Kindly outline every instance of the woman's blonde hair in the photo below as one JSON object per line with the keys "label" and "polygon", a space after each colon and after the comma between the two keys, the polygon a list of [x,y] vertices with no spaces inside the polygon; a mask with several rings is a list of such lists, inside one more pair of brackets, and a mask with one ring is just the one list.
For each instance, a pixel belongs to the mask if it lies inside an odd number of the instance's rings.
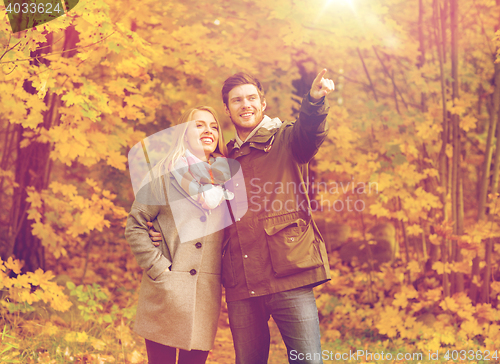
{"label": "woman's blonde hair", "polygon": [[152,170],[152,176],[151,186],[155,197],[160,201],[165,201],[162,197],[164,193],[161,181],[163,175],[166,175],[167,186],[170,178],[170,174],[169,167],[175,164],[179,158],[185,154],[186,150],[184,139],[189,123],[193,119],[193,114],[197,111],[205,111],[210,113],[214,118],[218,127],[218,142],[214,152],[224,156],[228,155],[220,123],[216,112],[212,107],[206,106],[198,106],[186,110],[179,119],[172,134],[172,143],[165,157],[158,162]]}

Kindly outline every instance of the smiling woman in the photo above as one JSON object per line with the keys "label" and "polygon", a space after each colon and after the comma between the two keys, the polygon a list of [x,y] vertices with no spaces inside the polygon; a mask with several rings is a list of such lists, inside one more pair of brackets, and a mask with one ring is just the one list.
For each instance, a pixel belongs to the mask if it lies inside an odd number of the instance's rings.
{"label": "smiling woman", "polygon": [[[225,154],[225,147],[215,111],[209,107],[196,107],[185,112],[172,134],[172,143],[166,155],[151,171],[152,179],[139,190],[128,218],[125,234],[138,263],[144,270],[141,284],[134,331],[145,338],[149,364],[203,364],[214,342],[220,309],[221,291],[220,281],[223,228],[227,213],[223,200],[231,198],[231,194],[222,187],[231,177]],[[161,241],[158,247],[154,246],[149,237],[149,223],[161,234]],[[179,350],[179,360],[175,358]]]}
{"label": "smiling woman", "polygon": [[196,110],[192,116],[192,120],[189,121],[184,139],[191,152],[201,160],[206,161],[211,153],[215,151],[219,138],[219,126],[214,116],[211,112],[204,110]]}

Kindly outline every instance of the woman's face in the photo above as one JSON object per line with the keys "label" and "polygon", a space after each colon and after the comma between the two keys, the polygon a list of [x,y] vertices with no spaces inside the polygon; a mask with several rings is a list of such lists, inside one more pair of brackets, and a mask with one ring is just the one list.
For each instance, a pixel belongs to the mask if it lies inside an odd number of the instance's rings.
{"label": "woman's face", "polygon": [[202,110],[196,110],[193,114],[186,131],[185,138],[187,146],[194,155],[203,160],[206,160],[212,152],[214,152],[218,144],[219,134],[219,127],[214,117],[210,112]]}

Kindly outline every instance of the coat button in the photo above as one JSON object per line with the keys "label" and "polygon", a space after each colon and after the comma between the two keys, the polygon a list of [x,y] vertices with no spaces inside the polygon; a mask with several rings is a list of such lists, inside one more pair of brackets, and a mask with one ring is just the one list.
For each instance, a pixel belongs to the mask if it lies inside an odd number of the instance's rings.
{"label": "coat button", "polygon": [[256,293],[253,291],[251,291],[250,294],[253,295]]}
{"label": "coat button", "polygon": [[200,219],[201,222],[205,222],[206,220],[206,216],[201,216]]}
{"label": "coat button", "polygon": [[248,255],[245,254],[244,257],[245,259],[248,258]]}
{"label": "coat button", "polygon": [[196,248],[198,249],[202,247],[202,244],[199,242],[198,241],[195,245]]}
{"label": "coat button", "polygon": [[193,270],[190,270],[190,274],[193,275],[195,275],[197,273],[195,269],[191,269]]}

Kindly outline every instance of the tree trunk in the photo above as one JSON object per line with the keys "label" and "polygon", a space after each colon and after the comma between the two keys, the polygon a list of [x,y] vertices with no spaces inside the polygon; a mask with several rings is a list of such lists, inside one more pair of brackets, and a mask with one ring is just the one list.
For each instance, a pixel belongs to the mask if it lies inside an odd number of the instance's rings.
{"label": "tree trunk", "polygon": [[490,303],[490,288],[491,278],[492,266],[493,242],[491,237],[486,239],[485,256],[486,263],[485,272],[483,280],[483,284],[481,290],[481,303]]}
{"label": "tree trunk", "polygon": [[[491,237],[485,240],[485,256],[486,264],[481,291],[481,301],[484,303],[490,303],[490,286],[492,266],[493,242]],[[494,66],[495,70],[494,81],[495,88],[492,100],[492,107],[490,108],[493,112],[493,116],[494,124],[498,124],[500,121],[500,63],[495,63]],[[500,128],[497,127],[497,135],[496,146],[491,193],[494,195],[498,192],[500,162]],[[495,206],[495,211],[492,212],[492,215],[496,213],[498,199],[496,199]],[[497,46],[496,53],[492,55],[494,60],[499,51]],[[498,32],[500,25],[495,26],[495,32]],[[497,7],[500,4],[500,0],[496,0]],[[491,123],[492,118],[490,118]]]}
{"label": "tree trunk", "polygon": [[[461,146],[459,120],[459,116],[455,114],[451,116],[453,139],[453,150],[452,187],[451,191],[452,195],[452,214],[454,234],[459,235],[463,234],[463,195],[461,192],[462,176],[461,169],[461,155],[462,153]],[[451,37],[451,54],[452,76],[453,81],[452,86],[452,94],[453,102],[459,98],[458,53],[458,0],[450,0],[450,15]],[[453,272],[451,274],[451,294],[459,291],[458,282],[464,278]],[[456,240],[453,240],[451,244],[451,251],[450,262],[457,262],[460,256]]]}
{"label": "tree trunk", "polygon": [[[457,235],[463,235],[464,231],[464,213],[463,190],[463,170],[459,166],[458,191],[458,214]],[[460,272],[455,272],[454,291],[456,293],[463,292],[465,288],[464,285],[464,274]],[[461,262],[463,258],[460,250],[458,246],[456,241],[454,241],[454,246],[455,250],[454,255],[454,262]]]}
{"label": "tree trunk", "polygon": [[[47,187],[48,180],[50,147],[48,143],[31,142],[27,147],[21,148],[21,142],[25,139],[23,135],[25,130],[33,130],[25,128],[21,125],[17,125],[17,157],[15,165],[15,181],[18,185],[14,192],[13,212],[11,216],[11,224],[12,228],[10,238],[11,245],[7,254],[24,261],[23,272],[35,270],[39,268],[45,269],[45,258],[44,249],[39,238],[32,234],[32,221],[27,219],[27,211],[30,204],[26,201],[28,188],[32,187],[38,192]],[[29,63],[36,67],[42,62],[48,65],[48,61],[38,58],[34,58],[51,51],[52,47],[53,36],[49,33],[46,43],[40,45],[38,50],[30,53],[34,60]],[[56,98],[47,93],[44,100],[47,105],[47,111],[43,113],[43,127],[49,130],[52,120],[53,102]],[[25,81],[23,85],[24,91],[36,96],[37,92],[30,81]]]}
{"label": "tree trunk", "polygon": [[[494,82],[495,88],[492,96],[491,107],[489,108],[490,112],[490,121],[486,143],[485,156],[483,164],[483,170],[480,185],[480,189],[478,205],[478,221],[483,220],[486,215],[486,208],[490,171],[493,149],[493,139],[495,135],[498,121],[498,115],[500,107],[500,64],[496,63],[495,68]],[[495,158],[495,166],[499,163],[498,156],[499,150],[498,146],[499,142],[497,138],[497,148]],[[498,172],[497,174],[497,184],[498,182]]]}
{"label": "tree trunk", "polygon": [[[498,192],[499,177],[500,163],[500,128],[496,127],[496,143],[494,159],[493,165],[493,169],[491,173],[492,177],[491,188],[491,194],[493,195]],[[492,107],[491,109],[497,114],[489,119],[494,121],[492,122],[496,125],[500,119],[500,97],[497,99],[493,98]],[[496,85],[500,85],[500,63],[495,63],[495,92],[497,89]],[[497,95],[500,96],[500,91]],[[497,88],[500,89],[500,87]],[[483,182],[483,180],[480,181]]]}
{"label": "tree trunk", "polygon": [[[23,271],[33,271],[39,268],[45,269],[45,252],[40,240],[32,234],[32,221],[27,219],[27,210],[30,206],[26,201],[28,187],[32,187],[38,192],[47,188],[49,184],[52,162],[49,158],[52,146],[47,143],[31,142],[26,148],[20,148],[20,144],[24,138],[23,133],[25,129],[21,125],[17,125],[18,136],[17,145],[17,157],[15,171],[15,180],[19,185],[14,192],[13,210],[11,216],[11,231],[9,235],[10,245],[9,256],[13,254],[16,258],[25,261]],[[46,110],[43,114],[43,127],[48,130],[59,123],[60,118],[58,110],[61,101],[60,96],[49,91],[46,95],[44,101],[47,106]],[[77,54],[76,45],[79,41],[78,34],[72,25],[65,29],[65,37],[62,56],[68,58]],[[40,44],[37,50],[30,54],[34,60],[30,63],[36,67],[42,62],[49,66],[49,61],[39,56],[52,52],[53,44],[53,34],[48,34],[46,43]],[[31,82],[25,81],[23,86],[25,91],[33,95],[37,95],[37,90],[32,86]]]}
{"label": "tree trunk", "polygon": [[[449,126],[447,114],[446,97],[446,90],[444,70],[444,52],[445,48],[443,40],[443,28],[439,25],[445,21],[441,15],[438,0],[433,0],[433,18],[435,33],[436,44],[438,52],[439,65],[440,69],[441,94],[443,114],[443,124],[441,138],[442,142],[439,157],[439,168],[440,184],[442,188],[442,192],[439,197],[443,207],[443,221],[447,221],[449,219],[446,207],[446,202],[448,187],[448,159],[445,151],[449,141]],[[429,258],[429,262],[426,267],[432,267],[432,263],[439,259],[439,246],[431,243],[430,247]]]}

